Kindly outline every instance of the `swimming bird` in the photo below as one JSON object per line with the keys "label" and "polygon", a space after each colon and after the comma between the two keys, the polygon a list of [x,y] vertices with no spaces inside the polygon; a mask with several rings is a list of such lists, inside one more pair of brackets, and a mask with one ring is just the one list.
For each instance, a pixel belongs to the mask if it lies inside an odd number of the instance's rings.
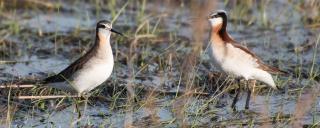
{"label": "swimming bird", "polygon": [[101,84],[108,79],[111,74],[113,69],[114,63],[113,55],[111,46],[110,41],[111,32],[119,34],[123,36],[123,34],[113,29],[112,25],[109,21],[105,20],[100,20],[96,25],[96,36],[95,42],[92,48],[84,55],[75,61],[62,71],[55,75],[49,77],[43,80],[42,84],[68,92],[74,93],[78,93],[80,95],[87,93]]}
{"label": "swimming bird", "polygon": [[[226,73],[226,74],[231,75],[237,78],[243,78],[248,81],[249,80],[257,80],[262,82],[266,84],[274,89],[278,89],[270,73],[277,73],[282,74],[286,72],[277,69],[279,68],[272,67],[263,63],[262,60],[246,47],[242,46],[229,35],[227,31],[227,15],[226,11],[222,10],[218,10],[211,13],[207,18],[209,21],[211,29],[210,34],[209,44],[209,48],[208,52],[214,65],[219,69]],[[249,104],[251,93],[251,91],[248,86],[248,93],[246,101],[245,109],[249,109]],[[231,106],[235,111],[235,105],[237,101],[240,90],[240,85],[238,90]]]}

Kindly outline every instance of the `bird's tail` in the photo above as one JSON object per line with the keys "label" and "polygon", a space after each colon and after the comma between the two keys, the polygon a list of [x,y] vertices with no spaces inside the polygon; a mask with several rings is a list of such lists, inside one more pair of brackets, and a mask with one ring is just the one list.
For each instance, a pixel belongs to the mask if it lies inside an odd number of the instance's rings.
{"label": "bird's tail", "polygon": [[257,69],[256,69],[253,76],[254,78],[255,79],[265,83],[274,89],[278,89],[274,82],[273,78],[272,78],[271,74],[270,74],[267,72],[263,70]]}

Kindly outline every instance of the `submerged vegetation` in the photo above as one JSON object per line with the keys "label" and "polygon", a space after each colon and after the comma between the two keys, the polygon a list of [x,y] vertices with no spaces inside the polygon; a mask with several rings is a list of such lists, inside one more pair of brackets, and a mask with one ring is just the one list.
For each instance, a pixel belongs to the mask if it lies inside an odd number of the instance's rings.
{"label": "submerged vegetation", "polygon": [[[316,0],[307,0],[259,1],[253,0],[189,1],[105,0],[72,1],[0,0],[0,84],[30,83],[58,72],[80,56],[87,52],[94,41],[94,27],[96,22],[101,19],[106,19],[113,22],[113,26],[126,35],[126,38],[112,35],[111,39],[115,63],[112,75],[107,81],[92,92],[91,97],[87,102],[81,98],[31,99],[27,100],[17,99],[18,96],[68,95],[61,91],[44,87],[34,88],[0,88],[0,127],[70,127],[74,126],[109,127],[255,127],[319,127],[320,117],[319,83],[320,79],[320,51],[319,47],[320,35],[320,2]],[[282,89],[277,91],[266,87],[263,83],[258,83],[252,96],[251,108],[244,111],[245,96],[241,96],[235,112],[230,107],[237,84],[232,78],[218,72],[208,59],[207,48],[209,27],[208,22],[205,18],[211,11],[218,9],[228,10],[229,19],[228,30],[234,38],[249,48],[266,63],[289,72],[289,76],[274,76],[275,82]],[[243,80],[239,84],[246,84]]]}

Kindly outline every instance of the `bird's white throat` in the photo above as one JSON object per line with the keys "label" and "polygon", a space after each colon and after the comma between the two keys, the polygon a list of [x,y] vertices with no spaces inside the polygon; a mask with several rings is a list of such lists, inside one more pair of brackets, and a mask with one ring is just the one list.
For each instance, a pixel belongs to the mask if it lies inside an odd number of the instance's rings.
{"label": "bird's white throat", "polygon": [[110,38],[111,32],[110,30],[106,30],[106,29],[99,28],[98,30],[99,36],[103,36],[103,38],[108,39]]}
{"label": "bird's white throat", "polygon": [[224,20],[220,17],[216,18],[209,19],[211,26],[214,27],[221,25],[222,25],[223,21]]}

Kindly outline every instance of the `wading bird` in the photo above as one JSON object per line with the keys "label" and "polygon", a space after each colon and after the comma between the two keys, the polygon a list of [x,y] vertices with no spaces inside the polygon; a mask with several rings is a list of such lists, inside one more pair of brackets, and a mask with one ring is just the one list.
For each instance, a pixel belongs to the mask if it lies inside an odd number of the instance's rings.
{"label": "wading bird", "polygon": [[[242,77],[246,80],[258,80],[266,84],[275,89],[277,88],[272,77],[270,73],[279,73],[281,74],[286,73],[274,67],[269,66],[263,63],[261,59],[256,56],[255,54],[245,47],[241,45],[237,42],[228,34],[227,29],[227,15],[226,11],[222,10],[218,10],[210,14],[207,18],[209,20],[211,27],[209,43],[209,54],[212,60],[214,65],[219,69],[226,73],[226,74],[234,76],[238,78]],[[245,110],[249,108],[250,97],[251,95],[251,90],[247,86],[248,92],[245,106]],[[240,89],[240,85],[231,106],[235,111],[235,105],[238,100]]]}
{"label": "wading bird", "polygon": [[113,55],[111,46],[110,41],[111,31],[118,34],[123,35],[122,33],[118,32],[112,28],[112,24],[108,21],[102,20],[97,23],[96,28],[96,37],[95,42],[92,48],[88,52],[58,74],[51,76],[45,79],[42,83],[50,87],[56,88],[64,91],[76,93],[80,94],[87,93],[101,84],[108,79],[111,74],[113,69],[114,63]]}

